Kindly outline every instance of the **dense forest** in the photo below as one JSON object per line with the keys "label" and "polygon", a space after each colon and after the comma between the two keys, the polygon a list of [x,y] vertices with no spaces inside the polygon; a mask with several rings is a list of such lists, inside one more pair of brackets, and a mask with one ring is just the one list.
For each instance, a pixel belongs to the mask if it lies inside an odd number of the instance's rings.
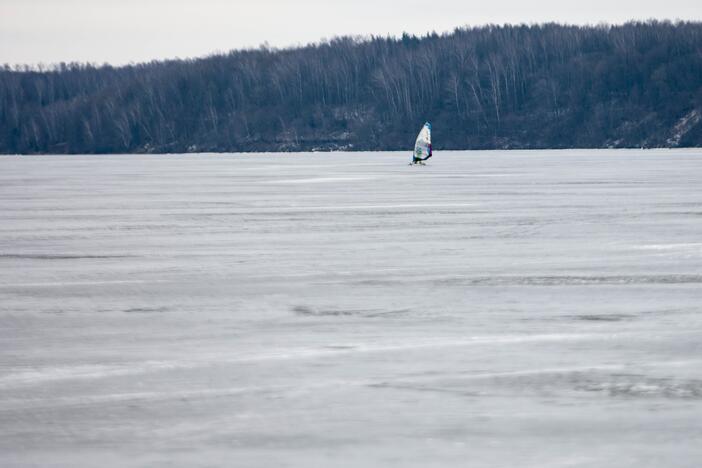
{"label": "dense forest", "polygon": [[6,67],[0,68],[0,153],[95,153],[224,151],[381,150],[409,148],[425,120],[433,122],[435,149],[702,146],[702,23],[651,22],[610,26],[569,26],[554,24],[463,28],[441,35],[357,38],[343,37],[299,48],[240,50],[199,59],[162,61],[118,67],[63,63],[47,67]]}

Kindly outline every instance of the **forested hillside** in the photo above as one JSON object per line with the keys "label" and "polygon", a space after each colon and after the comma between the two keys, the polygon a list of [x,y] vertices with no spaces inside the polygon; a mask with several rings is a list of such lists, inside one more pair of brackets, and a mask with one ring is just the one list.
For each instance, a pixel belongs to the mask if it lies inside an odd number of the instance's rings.
{"label": "forested hillside", "polygon": [[0,72],[0,153],[78,153],[313,150],[318,149],[381,150],[410,148],[421,125],[427,120],[433,122],[435,149],[702,146],[702,23],[647,22],[613,26],[581,27],[552,24],[529,26],[493,26],[459,29],[449,34],[396,38],[341,38],[300,48],[243,50],[194,60],[176,60],[118,67],[63,63],[40,70],[5,66]]}

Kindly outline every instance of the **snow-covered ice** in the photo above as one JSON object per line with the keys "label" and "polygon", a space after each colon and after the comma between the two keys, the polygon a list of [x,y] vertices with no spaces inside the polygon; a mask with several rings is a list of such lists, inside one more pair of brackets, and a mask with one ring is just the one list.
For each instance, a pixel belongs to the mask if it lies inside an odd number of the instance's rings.
{"label": "snow-covered ice", "polygon": [[461,467],[698,467],[702,458],[702,150],[438,152],[426,167],[409,167],[406,153],[0,157],[0,466],[12,466]]}

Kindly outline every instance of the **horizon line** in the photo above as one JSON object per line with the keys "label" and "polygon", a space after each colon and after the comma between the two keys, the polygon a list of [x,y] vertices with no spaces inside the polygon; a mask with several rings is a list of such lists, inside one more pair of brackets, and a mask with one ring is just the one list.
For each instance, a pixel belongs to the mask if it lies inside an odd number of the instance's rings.
{"label": "horizon line", "polygon": [[322,37],[316,41],[304,43],[295,43],[282,46],[272,46],[266,41],[255,46],[248,46],[232,48],[227,50],[216,50],[202,55],[181,57],[177,56],[154,58],[149,60],[121,62],[97,61],[81,61],[77,60],[52,62],[16,63],[11,64],[6,61],[0,65],[0,70],[14,72],[54,72],[59,70],[61,66],[73,66],[99,68],[119,68],[136,67],[160,63],[197,61],[215,57],[221,57],[242,52],[268,51],[273,52],[293,51],[330,44],[336,40],[350,39],[359,44],[379,39],[400,39],[406,36],[413,38],[422,39],[434,37],[447,37],[457,32],[483,29],[493,27],[501,28],[506,27],[539,27],[552,25],[564,27],[603,28],[613,28],[636,24],[648,25],[653,24],[669,24],[675,26],[683,24],[702,24],[702,19],[692,19],[648,18],[646,19],[634,19],[618,22],[601,21],[597,23],[589,22],[584,23],[552,21],[511,23],[507,22],[501,23],[464,24],[455,27],[451,30],[444,30],[440,32],[433,30],[418,34],[407,31],[396,34],[389,33],[385,35],[364,34],[354,35],[347,34],[329,37]]}

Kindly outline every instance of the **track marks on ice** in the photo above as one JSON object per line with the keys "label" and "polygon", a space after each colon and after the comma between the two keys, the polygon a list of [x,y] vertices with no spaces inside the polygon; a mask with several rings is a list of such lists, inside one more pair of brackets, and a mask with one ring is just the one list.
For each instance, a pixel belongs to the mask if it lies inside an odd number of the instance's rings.
{"label": "track marks on ice", "polygon": [[[416,278],[410,282],[419,282],[436,286],[455,286],[459,285],[474,286],[574,286],[607,285],[678,284],[702,284],[702,275],[688,274],[671,274],[669,275],[622,275],[600,276],[502,276],[466,277],[456,276],[441,278],[434,277]],[[385,285],[391,285],[408,282],[406,278],[396,279],[373,279],[356,281],[351,284],[376,286]]]}
{"label": "track marks on ice", "polygon": [[[600,334],[581,333],[575,334],[500,335],[496,336],[478,336],[462,338],[444,338],[408,340],[387,343],[329,343],[311,348],[284,348],[231,356],[222,354],[204,355],[194,359],[182,360],[129,362],[110,365],[85,365],[6,369],[0,377],[0,388],[13,388],[40,385],[45,383],[75,380],[100,379],[178,370],[202,368],[210,366],[262,361],[316,359],[356,353],[378,353],[471,346],[486,346],[512,344],[584,340],[608,338]],[[623,333],[615,336],[620,339]]]}
{"label": "track marks on ice", "polygon": [[637,373],[624,373],[625,365],[603,365],[529,370],[491,373],[480,373],[461,375],[430,376],[378,383],[373,387],[413,391],[446,393],[464,397],[509,396],[520,394],[536,394],[546,397],[561,395],[565,393],[579,393],[583,396],[594,396],[616,398],[692,400],[702,399],[702,379],[655,377]]}
{"label": "track marks on ice", "polygon": [[0,254],[0,259],[17,259],[40,260],[75,260],[98,259],[113,259],[134,258],[137,256],[131,255],[91,255],[69,254]]}
{"label": "track marks on ice", "polygon": [[309,317],[344,316],[351,316],[371,318],[380,317],[384,317],[394,315],[403,315],[408,313],[412,309],[398,309],[394,310],[376,309],[341,309],[319,308],[304,306],[296,306],[291,309],[296,315]]}

